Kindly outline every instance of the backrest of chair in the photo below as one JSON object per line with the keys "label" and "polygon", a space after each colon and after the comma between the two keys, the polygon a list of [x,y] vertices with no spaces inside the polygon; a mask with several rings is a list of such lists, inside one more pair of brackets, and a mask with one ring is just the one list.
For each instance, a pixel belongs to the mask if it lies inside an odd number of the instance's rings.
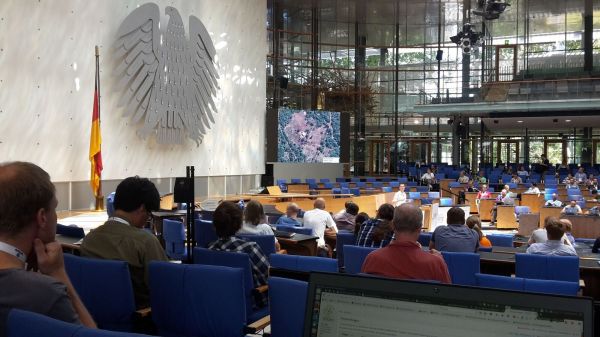
{"label": "backrest of chair", "polygon": [[241,234],[236,235],[236,236],[245,240],[245,241],[256,242],[260,247],[263,252],[267,258],[271,254],[276,253],[275,241],[275,237],[272,235],[261,235]]}
{"label": "backrest of chair", "polygon": [[552,280],[575,282],[579,282],[579,258],[576,256],[555,256],[532,254],[515,254],[515,273],[517,277],[521,277],[533,279]]}
{"label": "backrest of chair", "polygon": [[388,186],[384,186],[381,188],[383,193],[388,193],[392,192],[392,187]]}
{"label": "backrest of chair", "polygon": [[197,264],[217,266],[222,266],[242,269],[244,280],[244,292],[246,295],[247,314],[248,316],[252,313],[253,295],[254,284],[251,266],[249,255],[242,253],[218,251],[197,247],[193,249],[193,263]]}
{"label": "backrest of chair", "polygon": [[273,254],[270,258],[270,263],[271,267],[304,272],[337,272],[338,268],[336,260],[331,258],[310,256],[305,256],[281,254]]}
{"label": "backrest of chair", "polygon": [[531,212],[531,210],[529,206],[515,206],[515,212],[517,215],[529,213]]}
{"label": "backrest of chair", "polygon": [[204,248],[208,247],[209,244],[217,240],[218,238],[215,230],[212,221],[209,221],[201,219],[197,219],[194,221],[195,229],[194,234],[197,247],[198,246]]}
{"label": "backrest of chair", "polygon": [[421,194],[422,193],[414,191],[416,192],[409,192],[409,196],[408,197],[409,199],[413,199],[416,200],[421,198]]}
{"label": "backrest of chair", "polygon": [[524,279],[519,277],[512,277],[486,274],[476,273],[475,275],[476,281],[476,285],[482,287],[495,288],[499,289],[512,290],[516,290],[520,291],[523,290],[524,284]]}
{"label": "backrest of chair", "polygon": [[450,188],[456,188],[461,187],[461,183],[457,182],[450,182],[449,185]]}
{"label": "backrest of chair", "polygon": [[444,207],[448,207],[452,206],[453,202],[453,199],[449,197],[442,197],[444,198],[440,198],[439,205],[439,206]]}
{"label": "backrest of chair", "polygon": [[430,232],[421,232],[419,235],[418,241],[423,247],[427,247],[429,246],[432,235],[432,233]]}
{"label": "backrest of chair", "polygon": [[116,192],[112,192],[107,196],[106,201],[106,206],[107,214],[110,218],[111,217],[113,216],[115,211],[114,204],[114,199]]}
{"label": "backrest of chair", "polygon": [[390,187],[395,188],[399,187],[400,183],[399,181],[390,181],[389,184]]}
{"label": "backrest of chair", "polygon": [[344,262],[345,272],[349,274],[357,274],[361,272],[362,265],[368,254],[377,249],[373,247],[365,247],[350,245],[346,245],[343,247],[344,253]]}
{"label": "backrest of chair", "polygon": [[434,191],[436,192],[428,192],[428,198],[435,199],[439,199],[440,197],[440,192]]}
{"label": "backrest of chair", "polygon": [[427,186],[417,186],[415,187],[416,191],[421,192],[429,192],[429,187]]}
{"label": "backrest of chair", "polygon": [[474,275],[480,272],[480,258],[479,254],[473,253],[449,252],[441,252],[447,265],[453,284],[468,285],[476,285],[477,281]]}
{"label": "backrest of chair", "polygon": [[567,194],[568,195],[581,195],[582,193],[580,189],[578,188],[568,188],[567,190],[566,188]]}
{"label": "backrest of chair", "polygon": [[382,188],[383,186],[383,182],[374,181],[373,183],[372,181],[372,187],[377,188]]}
{"label": "backrest of chair", "polygon": [[551,294],[565,295],[570,296],[576,296],[578,293],[580,287],[578,282],[573,282],[553,280],[524,279],[524,291]]}
{"label": "backrest of chair", "polygon": [[290,232],[307,235],[312,235],[312,228],[293,226],[279,225],[275,227],[277,228],[275,229],[282,231]]}
{"label": "backrest of chair", "polygon": [[57,224],[56,230],[56,234],[75,238],[81,238],[85,237],[84,229],[80,227],[68,225]]}
{"label": "backrest of chair", "polygon": [[75,336],[78,330],[84,329],[84,326],[72,324],[57,320],[51,318],[43,315],[27,311],[16,309],[10,310],[6,324],[7,337],[30,337],[35,336],[54,337]]}
{"label": "backrest of chair", "polygon": [[354,233],[342,231],[337,232],[336,245],[336,255],[338,262],[338,267],[342,267],[344,264],[344,248],[343,250],[344,245],[352,245],[356,242],[356,238]]}
{"label": "backrest of chair", "polygon": [[291,178],[291,183],[294,184],[299,184],[301,183],[301,179],[299,178]]}
{"label": "backrest of chair", "polygon": [[320,178],[319,181],[321,183],[329,183],[332,181],[328,178]]}
{"label": "backrest of chair", "polygon": [[167,219],[163,219],[163,238],[165,242],[165,250],[168,257],[172,259],[180,259],[184,258],[186,250],[185,243],[185,235],[184,226],[183,222],[175,220]]}
{"label": "backrest of chair", "polygon": [[308,282],[284,278],[274,277],[270,277],[268,282],[269,286],[269,296],[271,317],[271,337],[303,337],[304,321],[308,291]]}
{"label": "backrest of chair", "polygon": [[511,235],[499,234],[488,234],[486,237],[489,239],[492,244],[492,246],[505,247],[513,247],[513,236]]}
{"label": "backrest of chair", "polygon": [[136,308],[130,274],[127,263],[123,261],[119,261],[85,258],[65,253],[64,258],[65,267],[71,281],[82,301],[94,318],[100,328],[123,331],[131,331],[132,325],[132,316]]}
{"label": "backrest of chair", "polygon": [[155,261],[150,263],[149,270],[149,279],[151,292],[152,318],[158,329],[158,333],[163,336],[203,336],[218,337],[222,336],[239,337],[244,335],[244,329],[246,322],[246,309],[245,278],[241,269],[218,266],[176,264]]}

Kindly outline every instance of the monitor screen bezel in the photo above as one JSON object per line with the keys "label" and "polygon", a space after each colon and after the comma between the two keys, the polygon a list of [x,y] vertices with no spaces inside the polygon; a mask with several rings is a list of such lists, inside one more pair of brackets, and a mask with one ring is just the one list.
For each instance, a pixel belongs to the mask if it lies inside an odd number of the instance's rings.
{"label": "monitor screen bezel", "polygon": [[593,299],[589,297],[575,297],[558,295],[542,294],[507,290],[435,283],[411,280],[401,280],[367,276],[330,273],[322,273],[312,272],[310,276],[306,306],[303,336],[310,337],[313,317],[313,304],[317,287],[339,287],[346,288],[351,291],[367,291],[390,294],[430,297],[439,297],[444,299],[464,301],[465,298],[483,299],[487,302],[492,302],[504,305],[531,307],[531,303],[539,303],[542,308],[553,310],[563,310],[567,308],[574,312],[582,312],[584,316],[584,337],[593,337]]}

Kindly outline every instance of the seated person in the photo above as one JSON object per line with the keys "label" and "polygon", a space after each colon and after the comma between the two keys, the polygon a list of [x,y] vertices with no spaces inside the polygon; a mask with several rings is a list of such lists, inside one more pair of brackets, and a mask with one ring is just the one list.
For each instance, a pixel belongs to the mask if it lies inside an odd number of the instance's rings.
{"label": "seated person", "polygon": [[393,238],[393,229],[391,225],[391,222],[394,216],[394,207],[390,204],[387,203],[380,206],[377,212],[376,217],[365,222],[361,227],[356,243],[357,246],[374,247],[382,247],[387,245]]}
{"label": "seated person", "polygon": [[479,192],[479,190],[474,186],[474,182],[473,180],[469,180],[468,183],[466,190],[468,192]]}
{"label": "seated person", "polygon": [[562,240],[565,233],[563,224],[560,220],[554,217],[550,217],[545,226],[548,239],[545,243],[534,243],[527,249],[526,253],[534,254],[568,256],[578,256],[575,250],[572,246],[564,244]]}
{"label": "seated person", "polygon": [[387,246],[372,252],[366,257],[360,272],[393,278],[404,279],[431,280],[443,283],[452,283],[445,261],[439,252],[433,249],[428,252],[423,251],[418,241],[422,226],[423,218],[421,210],[412,204],[403,204],[395,209],[392,223],[395,239]]}
{"label": "seated person", "polygon": [[[11,309],[20,309],[30,311],[69,323],[80,324],[93,328],[96,326],[91,316],[80,299],[65,269],[61,244],[55,240],[57,221],[56,208],[58,204],[55,188],[47,172],[32,163],[24,162],[0,163],[0,240],[1,244],[0,255],[0,336],[7,336],[7,317]],[[15,335],[24,334],[17,330]]]}
{"label": "seated person", "polygon": [[475,178],[479,184],[486,184],[487,182],[487,178],[483,175],[486,173],[482,170],[480,170],[477,177]]}
{"label": "seated person", "polygon": [[559,199],[558,201],[558,197],[556,193],[554,193],[552,194],[552,198],[553,199],[546,201],[545,206],[548,207],[562,207],[562,203]]}
{"label": "seated person", "polygon": [[478,234],[479,238],[479,246],[482,247],[492,247],[492,245],[490,241],[483,233],[481,229],[481,222],[479,216],[475,215],[473,215],[468,218],[467,217],[466,223],[467,227],[474,230]]}
{"label": "seated person", "polygon": [[[251,200],[245,206],[243,213],[244,218],[242,226],[236,234],[261,235],[275,235],[271,227],[267,222],[266,216],[262,205],[259,201]],[[274,237],[276,251],[280,251],[280,246],[276,238]]]}
{"label": "seated person", "polygon": [[421,177],[421,181],[425,184],[429,186],[431,188],[432,185],[437,183],[437,181],[433,172],[431,168],[427,168],[427,172],[422,175]]}
{"label": "seated person", "polygon": [[495,201],[495,205],[492,209],[491,211],[492,215],[491,223],[494,224],[496,223],[497,211],[497,206],[500,205],[507,205],[511,206],[514,205],[514,201],[510,196],[509,192],[505,189],[503,189],[496,199]]}
{"label": "seated person", "polygon": [[566,184],[565,188],[568,189],[579,189],[578,183],[576,182],[575,178],[571,178],[567,184]]}
{"label": "seated person", "polygon": [[487,199],[491,198],[491,192],[488,191],[488,187],[486,184],[482,184],[481,187],[481,188],[476,197],[476,199]]}
{"label": "seated person", "polygon": [[587,179],[587,175],[583,167],[580,167],[574,177],[577,182],[579,183],[583,183]]}
{"label": "seated person", "polygon": [[337,226],[330,213],[325,210],[326,204],[324,198],[317,198],[314,202],[314,210],[306,211],[304,215],[304,227],[311,228],[314,235],[318,236],[317,245],[320,251],[320,254],[331,256],[332,250],[333,247],[327,247],[325,239],[327,229],[333,236],[338,232]]}
{"label": "seated person", "polygon": [[[547,217],[544,222],[544,228],[540,228],[533,231],[528,241],[528,245],[532,245],[534,243],[543,243],[547,241],[548,239],[547,232],[545,228],[545,227],[548,223],[549,220],[553,218],[554,217]],[[571,245],[571,243],[565,234],[562,239],[562,242],[567,245]]]}
{"label": "seated person", "polygon": [[572,179],[574,179],[573,175],[570,173],[563,179],[562,183],[566,185],[567,184],[569,184]]}
{"label": "seated person", "polygon": [[297,204],[292,202],[287,205],[286,209],[286,213],[283,217],[282,215],[278,220],[276,224],[278,225],[295,226],[302,226],[302,222],[300,218],[298,217],[299,209],[299,208]]}
{"label": "seated person", "polygon": [[407,196],[405,192],[405,184],[401,184],[400,183],[398,192],[396,192],[392,201],[393,205],[397,207],[398,206],[406,202],[407,200]]}
{"label": "seated person", "polygon": [[533,182],[535,183],[532,183],[528,190],[525,192],[523,193],[530,194],[537,194],[539,195],[541,193],[537,185],[537,183]]}
{"label": "seated person", "polygon": [[599,253],[600,245],[600,237],[597,237],[595,241],[592,248],[592,253]]}
{"label": "seated person", "polygon": [[136,176],[124,179],[117,187],[114,199],[114,216],[110,217],[105,223],[89,233],[83,240],[81,246],[81,256],[104,259],[126,261],[129,267],[137,308],[149,307],[148,264],[152,261],[168,261],[165,251],[156,236],[143,229],[152,217],[152,212],[159,209],[160,196],[154,184],[148,179]]}
{"label": "seated person", "polygon": [[459,252],[476,252],[478,249],[480,239],[478,233],[465,225],[465,211],[459,207],[453,207],[448,210],[447,217],[447,226],[438,226],[433,233],[430,241],[429,248],[432,249],[434,248],[440,251]]}
{"label": "seated person", "polygon": [[581,208],[577,203],[575,200],[571,200],[569,204],[562,209],[561,214],[568,214],[570,215],[581,214],[583,213]]}
{"label": "seated person", "polygon": [[572,234],[572,222],[568,219],[560,219],[561,223],[563,223],[565,231],[565,237],[568,239],[572,246],[575,246],[575,239]]}
{"label": "seated person", "polygon": [[[268,271],[270,266],[269,261],[258,244],[238,238],[234,235],[242,228],[242,212],[236,204],[228,201],[225,201],[220,203],[214,212],[213,217],[213,222],[218,240],[210,244],[208,248],[212,250],[221,251],[243,253],[247,254],[250,259],[254,287],[256,288],[267,284]],[[255,304],[258,307],[264,307],[267,303],[266,292]]]}
{"label": "seated person", "polygon": [[360,233],[361,227],[363,224],[364,223],[370,219],[369,215],[368,214],[364,212],[359,212],[355,219],[355,227],[353,232],[355,237],[358,237],[359,233]]}
{"label": "seated person", "polygon": [[353,232],[355,227],[355,218],[359,211],[359,206],[353,202],[350,201],[345,203],[345,210],[335,215],[333,218],[337,226],[338,230],[343,230]]}
{"label": "seated person", "polygon": [[457,180],[460,183],[467,183],[469,182],[469,178],[466,174],[464,170],[459,173],[459,176]]}
{"label": "seated person", "polygon": [[525,177],[529,176],[529,174],[528,172],[523,165],[518,166],[517,175],[522,176],[527,176]]}
{"label": "seated person", "polygon": [[523,182],[521,178],[516,174],[514,173],[512,174],[511,183],[518,184],[522,184]]}

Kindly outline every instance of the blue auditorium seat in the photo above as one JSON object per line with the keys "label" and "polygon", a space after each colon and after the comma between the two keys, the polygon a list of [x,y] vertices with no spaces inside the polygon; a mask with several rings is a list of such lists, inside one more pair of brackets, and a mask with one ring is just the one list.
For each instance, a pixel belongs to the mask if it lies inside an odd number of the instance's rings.
{"label": "blue auditorium seat", "polygon": [[196,245],[200,247],[206,248],[211,243],[217,240],[218,238],[214,227],[212,221],[210,221],[199,219],[194,220],[195,229],[194,233],[195,237]]}
{"label": "blue auditorium seat", "polygon": [[307,256],[280,254],[272,254],[270,257],[270,263],[272,268],[278,268],[304,272],[338,272],[337,260],[325,257]]}
{"label": "blue auditorium seat", "polygon": [[367,255],[379,248],[369,247],[365,247],[350,245],[346,245],[343,247],[344,253],[344,262],[345,272],[349,274],[357,274],[361,272],[362,265]]}
{"label": "blue auditorium seat", "polygon": [[165,242],[165,251],[167,255],[170,259],[177,260],[184,260],[187,256],[186,239],[183,222],[175,220],[167,219],[163,219],[163,238]]}
{"label": "blue auditorium seat", "polygon": [[480,255],[475,253],[449,252],[441,252],[446,262],[452,280],[452,284],[469,285],[476,285],[476,281],[475,274],[480,273]]}
{"label": "blue auditorium seat", "polygon": [[304,281],[275,277],[270,277],[268,281],[271,317],[271,337],[303,337],[304,321],[308,291],[308,283]]}

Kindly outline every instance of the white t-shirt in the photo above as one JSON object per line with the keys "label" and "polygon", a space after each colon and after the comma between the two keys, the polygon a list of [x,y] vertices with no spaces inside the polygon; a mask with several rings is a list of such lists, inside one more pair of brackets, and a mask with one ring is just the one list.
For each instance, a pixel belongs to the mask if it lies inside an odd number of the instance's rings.
{"label": "white t-shirt", "polygon": [[396,207],[406,202],[407,198],[406,193],[402,191],[399,191],[395,193],[392,203],[393,203]]}
{"label": "white t-shirt", "polygon": [[304,227],[308,228],[312,228],[314,235],[318,236],[317,243],[319,247],[325,247],[324,233],[326,228],[333,228],[337,234],[337,230],[338,232],[335,222],[329,212],[319,209],[313,209],[305,212],[304,217]]}

